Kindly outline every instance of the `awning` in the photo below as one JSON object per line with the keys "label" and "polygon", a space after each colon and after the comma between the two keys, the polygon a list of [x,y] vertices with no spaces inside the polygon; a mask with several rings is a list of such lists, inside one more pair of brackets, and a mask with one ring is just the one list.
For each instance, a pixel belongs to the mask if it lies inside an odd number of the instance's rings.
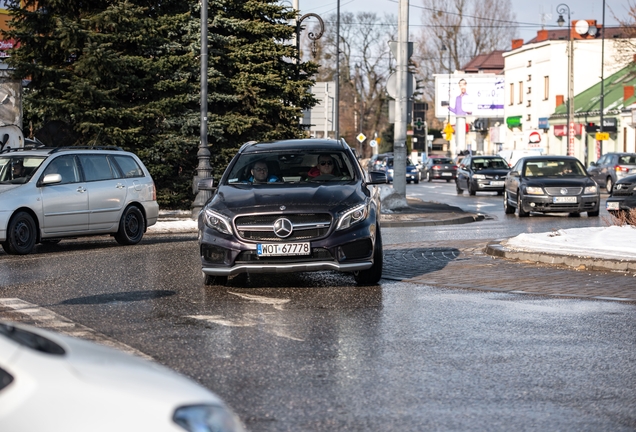
{"label": "awning", "polygon": [[521,120],[522,116],[512,116],[506,118],[506,123],[509,128],[515,127],[519,127],[521,124]]}

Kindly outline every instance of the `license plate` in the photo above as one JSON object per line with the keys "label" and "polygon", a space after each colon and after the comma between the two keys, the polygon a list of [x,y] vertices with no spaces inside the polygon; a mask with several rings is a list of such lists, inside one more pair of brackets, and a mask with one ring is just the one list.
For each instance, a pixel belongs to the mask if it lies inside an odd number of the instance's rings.
{"label": "license plate", "polygon": [[257,244],[257,256],[287,256],[310,255],[311,252],[310,243],[306,242],[307,243],[293,243],[271,244]]}
{"label": "license plate", "polygon": [[575,196],[567,196],[563,197],[553,197],[553,203],[577,203],[577,197]]}
{"label": "license plate", "polygon": [[619,202],[607,202],[606,205],[606,209],[609,210],[618,210],[620,209],[619,204]]}
{"label": "license plate", "polygon": [[493,186],[504,186],[504,181],[491,181],[490,185]]}
{"label": "license plate", "polygon": [[452,173],[446,172],[441,173],[442,176],[452,176]]}

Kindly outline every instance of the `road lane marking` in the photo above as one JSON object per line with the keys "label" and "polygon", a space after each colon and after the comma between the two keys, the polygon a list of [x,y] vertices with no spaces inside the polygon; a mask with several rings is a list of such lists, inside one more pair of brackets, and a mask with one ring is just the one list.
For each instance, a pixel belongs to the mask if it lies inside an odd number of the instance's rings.
{"label": "road lane marking", "polygon": [[18,298],[0,298],[0,318],[10,321],[21,322],[20,320],[13,319],[3,316],[3,308],[15,313],[25,316],[24,323],[27,324],[34,320],[36,327],[57,332],[69,336],[91,341],[131,354],[150,360],[154,360],[153,358],[138,350],[98,332],[90,328],[74,322],[65,317],[45,308],[40,307],[25,301]]}
{"label": "road lane marking", "polygon": [[[281,329],[281,325],[277,322],[273,325],[267,322],[263,322],[262,320],[251,320],[243,318],[232,320],[219,315],[188,315],[185,317],[203,321],[227,327],[238,327],[236,328],[245,327],[252,327],[271,335],[288,339],[301,342],[304,342],[304,339],[296,337]],[[259,318],[263,318],[263,314],[259,314]]]}
{"label": "road lane marking", "polygon": [[231,327],[252,327],[256,325],[256,322],[251,322],[247,321],[239,322],[233,321],[226,319],[221,316],[217,315],[188,315],[185,317],[205,321],[224,326]]}
{"label": "road lane marking", "polygon": [[290,299],[286,299],[272,298],[248,294],[238,293],[228,291],[228,293],[242,298],[251,301],[259,303],[264,304],[272,305],[275,309],[283,310],[282,305],[286,304],[286,303],[290,302]]}

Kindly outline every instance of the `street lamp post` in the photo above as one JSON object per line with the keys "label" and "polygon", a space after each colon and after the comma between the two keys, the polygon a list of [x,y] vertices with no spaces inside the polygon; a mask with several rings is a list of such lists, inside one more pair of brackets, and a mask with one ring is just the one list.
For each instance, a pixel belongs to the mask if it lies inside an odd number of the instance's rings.
{"label": "street lamp post", "polygon": [[212,170],[210,163],[210,158],[211,154],[208,147],[208,140],[207,129],[208,125],[207,118],[208,105],[207,104],[208,90],[207,86],[208,54],[208,0],[201,0],[201,23],[200,80],[201,105],[200,110],[200,138],[199,149],[197,153],[198,161],[197,172],[193,180],[193,191],[196,195],[191,209],[193,218],[196,218],[199,212],[211,196],[211,191],[207,190],[198,190],[198,184],[199,180],[210,178]]}
{"label": "street lamp post", "polygon": [[568,86],[567,117],[568,139],[567,153],[570,157],[574,155],[574,137],[575,133],[574,128],[574,103],[573,99],[574,95],[573,64],[573,45],[571,25],[570,7],[563,3],[557,6],[556,12],[560,14],[557,23],[561,28],[565,22],[563,16],[567,11],[568,37]]}
{"label": "street lamp post", "polygon": [[300,18],[297,23],[296,39],[297,51],[297,55],[300,56],[300,33],[302,30],[301,24],[307,19],[312,17],[317,19],[319,23],[320,27],[320,31],[316,33],[312,32],[308,32],[307,36],[312,42],[312,54],[314,58],[317,52],[316,47],[316,41],[321,38],[324,32],[324,22],[320,16],[314,13],[307,13]]}

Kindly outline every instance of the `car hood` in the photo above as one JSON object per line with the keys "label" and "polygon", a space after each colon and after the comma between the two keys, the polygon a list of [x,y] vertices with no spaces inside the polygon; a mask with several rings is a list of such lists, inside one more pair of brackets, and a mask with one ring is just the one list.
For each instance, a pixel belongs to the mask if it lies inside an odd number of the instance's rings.
{"label": "car hood", "polygon": [[21,184],[0,184],[0,194],[6,193],[23,185]]}
{"label": "car hood", "polygon": [[346,183],[328,184],[310,183],[306,185],[261,185],[257,187],[250,185],[226,185],[219,187],[218,191],[210,203],[210,207],[229,216],[233,216],[238,213],[271,212],[281,212],[281,206],[285,206],[285,211],[301,211],[328,210],[336,212],[362,202],[368,195],[368,190],[366,195],[358,182]]}
{"label": "car hood", "polygon": [[525,183],[530,186],[553,187],[582,187],[595,185],[595,183],[590,179],[586,177],[580,177],[578,178],[544,178],[538,179],[532,178],[527,178]]}
{"label": "car hood", "polygon": [[483,169],[479,171],[475,171],[474,174],[481,174],[485,175],[494,176],[498,175],[503,178],[504,177],[508,174],[509,170],[505,169]]}

